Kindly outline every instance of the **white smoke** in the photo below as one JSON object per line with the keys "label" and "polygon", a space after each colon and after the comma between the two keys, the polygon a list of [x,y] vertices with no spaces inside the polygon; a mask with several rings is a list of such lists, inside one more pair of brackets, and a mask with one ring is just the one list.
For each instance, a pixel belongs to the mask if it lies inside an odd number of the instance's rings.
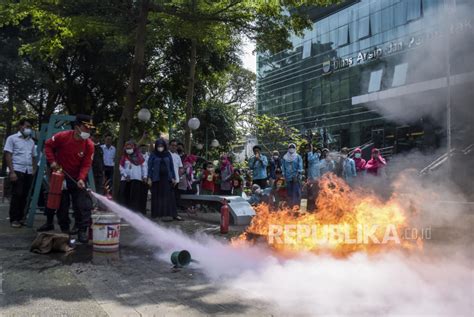
{"label": "white smoke", "polygon": [[[417,122],[423,118],[430,118],[436,125],[444,127],[446,120],[447,96],[446,82],[447,75],[448,55],[451,66],[451,103],[452,111],[460,114],[462,113],[472,118],[471,99],[473,95],[469,86],[461,86],[461,81],[474,83],[474,75],[471,67],[458,67],[464,63],[472,63],[471,51],[474,46],[473,9],[472,4],[466,5],[446,6],[439,4],[441,8],[437,15],[422,17],[426,19],[437,23],[427,28],[425,33],[420,34],[418,30],[418,22],[408,24],[408,26],[414,28],[408,32],[415,35],[412,41],[420,44],[408,49],[409,43],[403,43],[406,52],[399,64],[407,63],[408,69],[408,77],[415,83],[423,82],[413,91],[407,86],[390,88],[398,93],[399,97],[366,103],[367,108],[375,110],[391,121],[402,124]],[[418,89],[424,90],[424,92],[414,92]],[[470,45],[471,49],[466,49],[466,45]],[[432,87],[425,91],[427,85]],[[461,115],[459,119],[467,119]]]}
{"label": "white smoke", "polygon": [[[306,254],[290,259],[277,257],[267,250],[255,246],[240,248],[236,248],[205,235],[190,237],[180,231],[163,227],[99,195],[93,194],[100,202],[123,218],[140,233],[147,244],[159,248],[156,258],[168,262],[172,251],[187,249],[198,262],[194,264],[212,280],[221,280],[222,289],[234,291],[239,297],[260,300],[269,304],[276,314],[287,315],[342,316],[360,316],[365,315],[388,316],[413,315],[470,316],[473,311],[473,282],[472,257],[460,257],[448,243],[446,248],[449,252],[435,252],[427,246],[426,254],[414,255],[395,253],[368,256],[364,254],[355,254],[348,258],[338,259],[328,256]],[[469,249],[470,244],[463,245],[463,250]]]}

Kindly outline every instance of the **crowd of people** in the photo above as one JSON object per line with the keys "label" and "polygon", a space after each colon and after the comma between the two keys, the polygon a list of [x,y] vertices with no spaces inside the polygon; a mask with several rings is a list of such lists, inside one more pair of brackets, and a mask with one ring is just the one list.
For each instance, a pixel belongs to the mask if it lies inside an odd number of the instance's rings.
{"label": "crowd of people", "polygon": [[282,156],[279,151],[273,151],[270,160],[262,153],[262,148],[257,145],[253,147],[254,156],[249,159],[249,167],[251,174],[255,176],[252,183],[252,194],[250,202],[256,204],[265,201],[277,207],[285,205],[291,208],[300,206],[302,197],[306,197],[308,201],[307,209],[311,211],[315,209],[315,203],[319,190],[318,181],[325,173],[333,173],[345,180],[347,184],[353,186],[356,181],[368,174],[375,176],[381,175],[387,163],[377,148],[371,149],[371,158],[367,161],[362,158],[362,151],[359,147],[352,150],[343,147],[340,152],[332,151],[326,148],[316,149],[309,143],[305,145],[304,153],[298,154],[296,144],[290,143],[286,152]]}
{"label": "crowd of people", "polygon": [[[54,230],[53,218],[55,214],[62,232],[78,232],[80,242],[87,239],[86,229],[90,222],[92,202],[86,191],[89,170],[92,169],[96,192],[109,195],[113,187],[113,177],[117,159],[120,178],[118,189],[118,202],[135,211],[146,214],[148,198],[151,192],[151,217],[166,220],[183,220],[178,214],[181,204],[181,195],[190,194],[207,195],[244,196],[254,205],[264,201],[278,207],[285,205],[291,207],[299,206],[303,195],[308,198],[308,209],[312,209],[318,193],[318,181],[325,173],[333,173],[342,178],[350,185],[365,174],[379,175],[387,163],[377,148],[372,149],[370,161],[363,160],[361,148],[352,149],[344,148],[339,152],[316,148],[309,144],[305,145],[304,153],[298,153],[296,144],[290,143],[285,154],[275,150],[268,159],[259,145],[253,147],[253,156],[248,159],[248,165],[244,168],[234,168],[231,156],[223,154],[217,162],[208,161],[193,154],[186,154],[182,143],[176,140],[157,139],[153,146],[148,145],[144,136],[139,142],[129,141],[123,145],[123,153],[117,154],[113,136],[108,134],[102,138],[96,133],[90,115],[77,115],[72,130],[57,133],[45,142],[44,153],[49,170],[62,170],[66,176],[59,210],[45,210],[47,221],[38,231]],[[8,137],[4,149],[12,190],[12,198],[10,208],[10,221],[13,228],[21,227],[28,193],[37,164],[35,143],[31,136],[32,122],[21,119],[18,132]],[[69,209],[71,202],[74,210],[75,226],[70,231]]]}

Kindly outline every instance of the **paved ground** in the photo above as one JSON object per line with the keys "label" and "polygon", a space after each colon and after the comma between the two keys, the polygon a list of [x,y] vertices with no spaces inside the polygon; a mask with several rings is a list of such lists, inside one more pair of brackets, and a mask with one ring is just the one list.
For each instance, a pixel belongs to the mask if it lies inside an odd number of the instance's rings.
{"label": "paved ground", "polygon": [[[233,315],[271,315],[271,309],[262,303],[239,300],[238,295],[219,289],[211,283],[199,272],[189,268],[175,271],[170,264],[158,261],[152,258],[151,250],[135,245],[136,232],[130,227],[122,227],[120,254],[108,255],[92,252],[91,247],[82,245],[69,255],[61,254],[40,255],[29,252],[29,247],[36,234],[32,228],[10,229],[8,217],[8,204],[0,204],[0,316],[152,316],[150,315],[185,316],[218,314]],[[202,230],[212,234],[218,232],[218,224],[188,219],[184,222],[170,224],[174,226],[180,226],[183,231],[191,232]],[[37,216],[35,227],[39,226],[45,218]],[[234,228],[234,234],[241,228]]]}

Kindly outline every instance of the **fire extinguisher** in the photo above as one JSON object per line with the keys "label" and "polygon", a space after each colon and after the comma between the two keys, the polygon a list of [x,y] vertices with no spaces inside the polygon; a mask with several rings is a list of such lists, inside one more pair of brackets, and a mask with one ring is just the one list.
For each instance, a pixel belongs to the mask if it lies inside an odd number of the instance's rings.
{"label": "fire extinguisher", "polygon": [[64,173],[60,170],[56,171],[52,171],[49,182],[49,190],[48,194],[47,207],[50,209],[59,209],[60,206],[62,189],[64,178]]}
{"label": "fire extinguisher", "polygon": [[224,199],[223,204],[220,210],[221,214],[220,228],[220,232],[221,234],[225,234],[228,233],[229,229],[229,208],[227,202],[228,201]]}

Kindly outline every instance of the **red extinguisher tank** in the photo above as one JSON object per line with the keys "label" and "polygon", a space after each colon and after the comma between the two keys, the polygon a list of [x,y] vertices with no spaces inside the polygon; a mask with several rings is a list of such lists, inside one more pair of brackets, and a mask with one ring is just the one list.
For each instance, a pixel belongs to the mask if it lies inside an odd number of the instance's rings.
{"label": "red extinguisher tank", "polygon": [[225,234],[228,233],[229,229],[229,216],[230,218],[229,212],[229,208],[227,202],[228,201],[224,199],[223,204],[220,210],[221,214],[220,228],[220,232],[221,234]]}
{"label": "red extinguisher tank", "polygon": [[62,188],[63,183],[64,179],[64,175],[62,171],[58,170],[60,171],[53,171],[51,174],[49,181],[49,190],[48,194],[47,207],[50,209],[57,209],[60,207]]}

